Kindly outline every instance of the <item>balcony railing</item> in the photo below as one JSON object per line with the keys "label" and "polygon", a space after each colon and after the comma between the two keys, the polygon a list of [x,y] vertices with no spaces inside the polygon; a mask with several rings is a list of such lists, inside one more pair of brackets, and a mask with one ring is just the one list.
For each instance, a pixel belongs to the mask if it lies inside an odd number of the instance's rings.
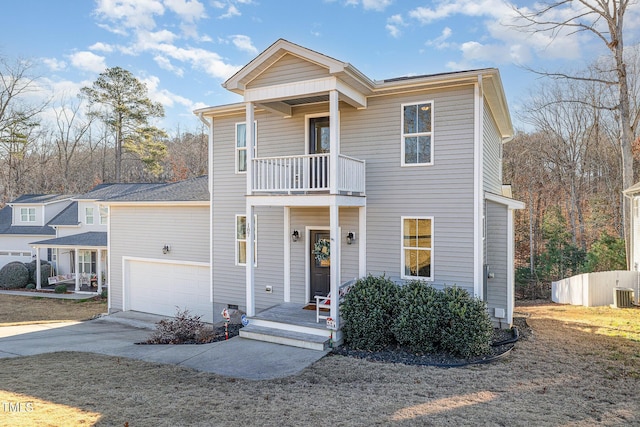
{"label": "balcony railing", "polygon": [[[290,193],[325,192],[331,190],[330,169],[330,157],[329,153],[298,156],[266,157],[253,159],[253,172],[252,192],[285,192]],[[337,184],[336,188],[338,192],[365,194],[365,161],[345,156],[340,154],[338,157]]]}

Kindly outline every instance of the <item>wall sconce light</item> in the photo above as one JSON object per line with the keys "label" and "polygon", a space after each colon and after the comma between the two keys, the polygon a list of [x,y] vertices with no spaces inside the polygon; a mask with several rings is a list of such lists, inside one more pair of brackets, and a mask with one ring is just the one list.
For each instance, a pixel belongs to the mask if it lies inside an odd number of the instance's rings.
{"label": "wall sconce light", "polygon": [[170,252],[170,246],[167,244],[166,243],[162,249],[163,254],[168,254],[166,253]]}
{"label": "wall sconce light", "polygon": [[294,230],[291,236],[292,242],[297,242],[299,240],[300,236],[298,230]]}
{"label": "wall sconce light", "polygon": [[350,245],[356,240],[354,232],[349,231],[346,237],[346,241],[348,245]]}

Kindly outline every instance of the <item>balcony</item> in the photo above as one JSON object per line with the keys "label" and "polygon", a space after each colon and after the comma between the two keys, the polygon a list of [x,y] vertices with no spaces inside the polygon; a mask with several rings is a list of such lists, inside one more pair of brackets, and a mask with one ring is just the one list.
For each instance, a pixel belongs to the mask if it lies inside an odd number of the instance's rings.
{"label": "balcony", "polygon": [[[267,157],[252,159],[252,173],[253,177],[251,187],[253,193],[271,193],[304,194],[319,192],[330,192],[332,186],[330,174],[330,153],[297,156]],[[338,155],[337,182],[335,188],[336,194],[352,194],[365,195],[365,161],[342,155]]]}

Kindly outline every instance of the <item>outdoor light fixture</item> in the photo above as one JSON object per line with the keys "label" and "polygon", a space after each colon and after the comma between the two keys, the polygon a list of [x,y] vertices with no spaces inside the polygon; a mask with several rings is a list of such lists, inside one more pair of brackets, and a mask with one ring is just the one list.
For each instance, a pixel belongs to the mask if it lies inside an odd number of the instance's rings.
{"label": "outdoor light fixture", "polygon": [[168,254],[166,253],[170,252],[170,246],[167,244],[166,243],[162,249],[163,254]]}
{"label": "outdoor light fixture", "polygon": [[346,237],[346,241],[348,245],[351,245],[355,240],[355,235],[354,233],[350,231],[347,235]]}
{"label": "outdoor light fixture", "polygon": [[298,230],[294,230],[292,233],[291,237],[293,242],[297,242],[299,240],[300,236]]}

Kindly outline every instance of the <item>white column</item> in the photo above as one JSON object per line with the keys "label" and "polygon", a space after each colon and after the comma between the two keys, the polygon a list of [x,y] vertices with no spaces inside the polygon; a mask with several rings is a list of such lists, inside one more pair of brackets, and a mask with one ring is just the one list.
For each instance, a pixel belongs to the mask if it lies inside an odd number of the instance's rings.
{"label": "white column", "polygon": [[254,116],[254,104],[250,102],[246,104],[246,147],[247,145],[246,154],[246,195],[252,195],[253,175],[253,167],[254,147],[255,143],[254,138],[255,133]]}
{"label": "white column", "polygon": [[[247,197],[246,206],[246,277],[246,305],[247,315],[251,316],[255,315],[255,283],[254,260],[254,247],[255,231],[254,208],[249,199]],[[254,128],[254,104],[250,102],[246,104],[246,143],[247,147],[246,154],[247,163],[246,168],[246,195],[252,195],[253,168]]]}
{"label": "white column", "polygon": [[40,253],[40,249],[36,247],[36,289],[40,290],[41,288],[41,274]]}
{"label": "white column", "polygon": [[76,292],[80,291],[80,282],[79,261],[79,250],[78,248],[74,248],[75,252],[75,290]]}
{"label": "white column", "polygon": [[[292,233],[290,219],[290,207],[284,207],[284,234],[283,238],[284,252],[284,276],[283,274],[284,282],[284,302],[290,302],[290,291],[291,293],[290,279],[291,263],[290,265],[291,257],[291,244],[292,246],[291,233]],[[300,242],[294,243],[299,244]]]}
{"label": "white column", "polygon": [[339,118],[339,98],[337,90],[332,90],[329,94],[330,136],[330,159],[329,163],[330,165],[329,173],[330,185],[330,194],[337,194],[338,174],[338,156],[340,152],[340,136],[339,131],[340,127]]}
{"label": "white column", "polygon": [[359,248],[359,269],[358,271],[359,277],[365,277],[367,269],[366,248],[367,243],[366,222],[366,206],[361,206],[363,207],[359,207],[359,235],[357,236]]}
{"label": "white column", "polygon": [[97,292],[101,294],[102,288],[102,249],[98,248],[97,251]]}
{"label": "white column", "polygon": [[338,306],[339,302],[338,291],[341,279],[340,274],[340,266],[341,250],[340,246],[341,240],[339,233],[339,209],[334,198],[331,203],[330,208],[330,291],[332,296],[330,306],[330,316],[335,320],[337,329],[339,329],[339,315]]}

